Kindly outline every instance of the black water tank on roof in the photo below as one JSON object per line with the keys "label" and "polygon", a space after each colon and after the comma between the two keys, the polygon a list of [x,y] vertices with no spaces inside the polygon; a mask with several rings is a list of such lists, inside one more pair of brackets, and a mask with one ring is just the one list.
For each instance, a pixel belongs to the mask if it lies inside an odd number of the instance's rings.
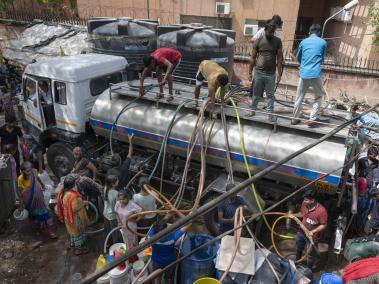
{"label": "black water tank on roof", "polygon": [[157,31],[158,22],[149,20],[136,20],[124,17],[126,18],[95,18],[88,21],[88,34],[89,42],[91,43],[93,52],[107,54],[123,56],[127,59],[128,63],[136,66],[136,71],[141,71],[143,68],[143,57],[156,49]]}
{"label": "black water tank on roof", "polygon": [[235,38],[235,32],[231,30],[212,29],[212,27],[195,24],[185,25],[163,26],[158,27],[158,47],[170,47],[175,48],[182,53],[182,59],[180,64],[176,70],[174,75],[189,78],[194,78],[198,69],[199,64],[203,60],[213,60],[217,62],[228,71],[231,79],[233,71],[233,66]]}

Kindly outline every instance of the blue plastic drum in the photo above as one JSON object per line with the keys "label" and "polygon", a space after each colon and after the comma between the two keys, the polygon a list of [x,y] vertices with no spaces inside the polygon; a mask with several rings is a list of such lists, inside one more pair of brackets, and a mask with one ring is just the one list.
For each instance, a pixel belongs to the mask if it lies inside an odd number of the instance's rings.
{"label": "blue plastic drum", "polygon": [[[198,279],[204,277],[214,277],[216,272],[215,267],[214,260],[216,256],[219,246],[218,241],[208,246],[183,260],[181,263],[181,284],[191,284]],[[210,236],[205,234],[195,234],[184,240],[181,250],[181,254],[182,256],[187,254],[191,251],[209,241],[214,238]]]}

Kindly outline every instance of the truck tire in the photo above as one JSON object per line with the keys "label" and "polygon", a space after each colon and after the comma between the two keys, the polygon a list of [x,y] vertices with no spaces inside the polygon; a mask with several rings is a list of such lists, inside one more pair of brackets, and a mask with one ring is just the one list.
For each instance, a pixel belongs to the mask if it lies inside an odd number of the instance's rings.
{"label": "truck tire", "polygon": [[[214,208],[214,209],[203,215],[205,225],[211,235],[215,236],[219,235],[218,213],[218,212],[217,208]],[[218,195],[213,193],[208,195],[203,202],[203,204],[206,204],[211,201],[215,199]]]}
{"label": "truck tire", "polygon": [[49,146],[47,153],[47,158],[48,164],[55,176],[59,178],[66,175],[72,171],[74,164],[74,157],[72,152],[72,148],[70,145],[58,142]]}

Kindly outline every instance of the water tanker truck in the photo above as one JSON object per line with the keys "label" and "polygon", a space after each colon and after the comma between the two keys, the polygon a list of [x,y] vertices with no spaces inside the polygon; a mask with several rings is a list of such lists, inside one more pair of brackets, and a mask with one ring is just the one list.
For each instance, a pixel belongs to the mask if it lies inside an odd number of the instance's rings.
{"label": "water tanker truck", "polygon": [[[105,172],[110,165],[110,142],[114,152],[125,153],[127,148],[127,134],[134,134],[135,154],[132,160],[131,171],[136,173],[143,168],[148,175],[154,166],[164,138],[170,125],[171,129],[167,138],[166,154],[162,177],[160,167],[152,178],[158,180],[162,178],[165,183],[176,186],[180,183],[187,157],[187,151],[198,115],[199,109],[193,107],[193,85],[178,82],[174,83],[175,99],[171,102],[156,99],[154,94],[160,91],[157,85],[147,82],[145,97],[139,97],[138,87],[139,81],[128,81],[126,77],[128,64],[125,58],[111,55],[93,54],[80,54],[82,55],[60,57],[27,65],[23,77],[23,91],[22,104],[27,128],[37,141],[47,148],[47,159],[49,167],[56,176],[61,177],[70,172],[73,167],[74,160],[72,149],[76,146],[81,146],[89,158],[96,164],[100,171]],[[237,108],[229,106],[225,107],[225,112],[228,143],[226,143],[223,124],[219,117],[214,124],[207,112],[202,128],[206,136],[210,136],[206,156],[206,189],[202,200],[205,202],[225,190],[225,186],[229,179],[227,153],[229,148],[232,167],[236,180],[244,180],[247,176],[247,169],[253,173],[261,170],[279,161],[286,156],[311,143],[332,129],[334,125],[324,124],[316,129],[309,129],[305,126],[291,126],[288,119],[279,116],[276,122],[269,122],[263,112],[250,119],[245,116],[248,106],[239,104]],[[267,202],[278,200],[295,189],[332,171],[343,166],[347,153],[345,143],[348,130],[343,130],[326,141],[300,155],[271,173],[255,185],[263,200]],[[328,194],[336,195],[342,180],[342,168],[314,183],[311,187]],[[190,193],[197,187],[200,167],[200,145],[196,145],[188,173],[186,190]],[[46,108],[38,94],[38,84],[42,81],[47,82],[52,93],[54,117],[45,118]],[[214,219],[207,225],[211,232],[215,232]],[[205,218],[215,218],[214,212]],[[244,152],[241,146],[241,138],[244,145]],[[215,110],[220,112],[220,105]]]}

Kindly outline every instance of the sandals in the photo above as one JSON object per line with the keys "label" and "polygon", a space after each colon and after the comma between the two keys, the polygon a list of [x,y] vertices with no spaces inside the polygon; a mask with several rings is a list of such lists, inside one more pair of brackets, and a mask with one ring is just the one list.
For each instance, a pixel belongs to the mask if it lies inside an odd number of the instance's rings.
{"label": "sandals", "polygon": [[164,94],[158,93],[157,93],[155,98],[158,99],[160,99],[164,97]]}

